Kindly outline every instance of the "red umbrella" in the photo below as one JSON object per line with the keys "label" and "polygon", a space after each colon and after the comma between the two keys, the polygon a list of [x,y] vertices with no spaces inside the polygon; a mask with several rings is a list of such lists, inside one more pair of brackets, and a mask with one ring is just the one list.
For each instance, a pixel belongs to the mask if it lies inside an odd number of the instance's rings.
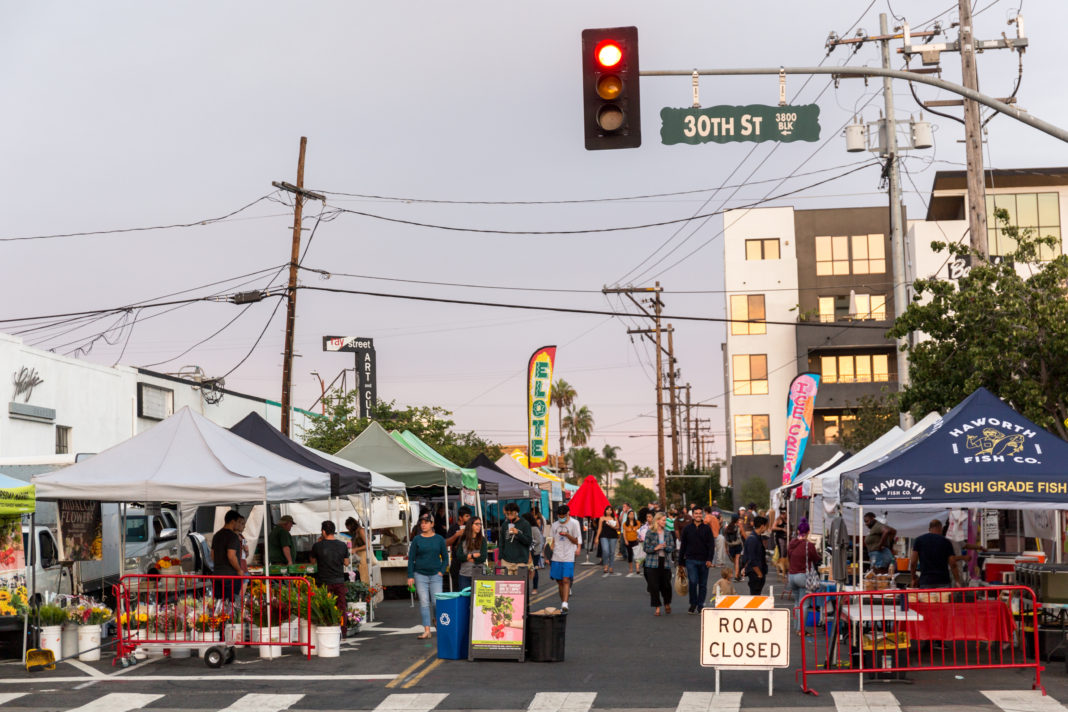
{"label": "red umbrella", "polygon": [[571,515],[579,518],[588,517],[595,518],[603,516],[604,511],[610,504],[606,496],[594,476],[587,476],[579,488],[572,496],[568,504]]}

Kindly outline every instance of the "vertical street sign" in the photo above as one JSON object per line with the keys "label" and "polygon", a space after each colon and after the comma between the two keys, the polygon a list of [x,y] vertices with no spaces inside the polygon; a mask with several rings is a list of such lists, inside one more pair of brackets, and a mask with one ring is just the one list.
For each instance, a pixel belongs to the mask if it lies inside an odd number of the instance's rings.
{"label": "vertical street sign", "polygon": [[323,336],[323,350],[329,352],[344,352],[353,353],[355,357],[356,387],[358,392],[359,417],[367,418],[371,417],[372,409],[377,400],[376,355],[373,343],[373,339],[360,337]]}

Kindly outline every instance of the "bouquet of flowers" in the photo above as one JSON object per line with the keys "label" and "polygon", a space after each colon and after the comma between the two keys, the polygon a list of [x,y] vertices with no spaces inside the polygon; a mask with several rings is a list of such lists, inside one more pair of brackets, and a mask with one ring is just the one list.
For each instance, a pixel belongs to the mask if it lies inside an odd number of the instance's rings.
{"label": "bouquet of flowers", "polygon": [[354,603],[349,603],[346,609],[344,619],[346,630],[349,635],[354,635],[358,633],[363,620],[363,613],[360,609],[355,607]]}
{"label": "bouquet of flowers", "polygon": [[312,623],[319,626],[339,626],[341,622],[341,613],[338,608],[336,596],[330,593],[325,586],[314,588],[311,600],[311,609]]}
{"label": "bouquet of flowers", "polygon": [[154,617],[149,614],[147,607],[140,605],[133,611],[124,611],[119,617],[119,621],[123,627],[130,631],[137,630],[147,630],[154,621]]}
{"label": "bouquet of flowers", "polygon": [[193,620],[192,626],[197,632],[204,633],[217,631],[230,619],[225,615],[210,615],[206,613],[202,613]]}
{"label": "bouquet of flowers", "polygon": [[180,570],[181,564],[180,559],[174,557],[164,556],[154,563],[154,567],[159,571],[163,572],[173,567],[178,567]]}
{"label": "bouquet of flowers", "polygon": [[0,616],[21,616],[25,615],[28,609],[28,595],[25,586],[18,586],[12,589],[0,589]]}

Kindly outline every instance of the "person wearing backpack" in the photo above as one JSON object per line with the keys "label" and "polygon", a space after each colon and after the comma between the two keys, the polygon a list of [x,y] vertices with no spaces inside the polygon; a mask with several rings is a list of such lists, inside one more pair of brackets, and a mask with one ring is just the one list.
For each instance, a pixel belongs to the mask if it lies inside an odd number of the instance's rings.
{"label": "person wearing backpack", "polygon": [[787,557],[789,564],[788,584],[793,595],[795,618],[794,630],[799,633],[804,624],[805,612],[799,609],[802,598],[808,593],[807,584],[807,575],[810,566],[816,566],[820,563],[821,557],[814,544],[808,540],[809,526],[806,519],[802,518],[797,527],[797,536],[788,543],[787,550]]}

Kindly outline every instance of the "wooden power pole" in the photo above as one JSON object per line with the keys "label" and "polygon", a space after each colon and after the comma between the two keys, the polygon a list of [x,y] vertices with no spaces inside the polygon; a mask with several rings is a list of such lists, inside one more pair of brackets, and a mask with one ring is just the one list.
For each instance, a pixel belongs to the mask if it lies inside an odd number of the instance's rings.
{"label": "wooden power pole", "polygon": [[668,345],[668,380],[672,449],[672,470],[675,475],[680,474],[679,464],[680,448],[678,413],[678,405],[675,382],[676,378],[676,362],[673,347],[673,329],[670,323],[667,327]]}
{"label": "wooden power pole", "polygon": [[290,421],[291,409],[292,360],[293,356],[298,272],[299,265],[303,202],[305,198],[325,199],[322,195],[303,190],[304,167],[307,138],[301,136],[298,161],[296,186],[283,182],[272,182],[275,187],[293,193],[295,202],[291,254],[287,295],[287,311],[283,365],[283,371],[281,401],[281,432],[288,437],[291,433]]}
{"label": "wooden power pole", "polygon": [[[985,258],[988,254],[985,184],[982,150],[982,131],[979,104],[975,100],[964,99],[965,139],[967,171],[968,213],[971,246]],[[971,0],[958,0],[960,28],[959,44],[962,69],[962,83],[965,88],[978,91],[978,82],[975,55],[975,42],[971,9]]]}

